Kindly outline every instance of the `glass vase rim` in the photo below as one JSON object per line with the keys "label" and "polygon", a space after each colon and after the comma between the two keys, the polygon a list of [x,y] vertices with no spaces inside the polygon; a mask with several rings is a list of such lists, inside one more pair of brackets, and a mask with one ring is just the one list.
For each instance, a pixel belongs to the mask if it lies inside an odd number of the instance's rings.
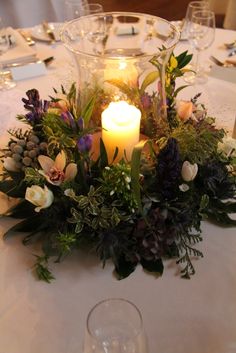
{"label": "glass vase rim", "polygon": [[99,306],[107,302],[123,302],[128,304],[132,306],[136,311],[138,315],[139,319],[139,326],[137,331],[133,336],[134,339],[136,337],[142,332],[143,328],[143,322],[142,315],[139,309],[134,303],[129,300],[123,298],[117,297],[119,298],[114,297],[110,298],[104,299],[96,303],[90,310],[87,316],[86,322],[86,326],[88,334],[93,338],[96,340],[98,340],[98,336],[97,338],[91,331],[89,327],[89,320],[94,310]]}
{"label": "glass vase rim", "polygon": [[[169,25],[175,30],[177,37],[172,45],[162,50],[162,53],[166,53],[173,50],[180,39],[181,34],[179,30],[176,25],[165,19],[161,17],[148,14],[144,13],[135,12],[117,11],[108,11],[110,12],[103,11],[105,12],[95,14],[91,14],[84,16],[65,22],[60,32],[60,38],[65,47],[75,54],[82,55],[89,57],[97,58],[101,58],[117,61],[117,59],[121,59],[123,57],[115,56],[103,55],[91,53],[88,53],[82,50],[74,49],[67,41],[64,34],[67,28],[75,23],[80,21],[81,18],[88,18],[100,16],[118,15],[123,16],[121,15],[132,16],[144,16],[150,19],[160,20]],[[147,54],[143,54],[138,56],[129,56],[125,57],[125,60],[132,60],[140,58],[152,58],[156,53],[151,54]]]}

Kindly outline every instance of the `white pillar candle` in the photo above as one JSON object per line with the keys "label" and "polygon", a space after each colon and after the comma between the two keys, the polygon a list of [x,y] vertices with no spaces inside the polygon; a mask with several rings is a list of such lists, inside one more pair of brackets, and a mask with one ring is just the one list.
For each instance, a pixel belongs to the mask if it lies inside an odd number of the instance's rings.
{"label": "white pillar candle", "polygon": [[126,156],[128,160],[131,160],[132,152],[135,145],[139,142],[141,113],[140,110],[124,101],[120,101],[118,102],[113,102],[109,104],[108,108],[103,111],[102,116],[102,138],[105,145],[108,156],[109,163],[111,163],[113,159],[116,147],[118,148],[118,154],[115,163],[122,159],[122,157]]}

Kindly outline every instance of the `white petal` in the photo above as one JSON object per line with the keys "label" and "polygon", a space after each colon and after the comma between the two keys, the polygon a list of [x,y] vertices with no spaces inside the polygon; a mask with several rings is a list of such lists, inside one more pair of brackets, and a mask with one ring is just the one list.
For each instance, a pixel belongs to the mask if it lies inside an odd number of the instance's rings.
{"label": "white petal", "polygon": [[65,176],[65,181],[69,181],[74,179],[77,173],[77,165],[75,163],[71,163],[66,167]]}
{"label": "white petal", "polygon": [[19,171],[19,167],[18,169],[15,161],[12,157],[6,157],[4,160],[3,165],[6,170],[10,171],[15,172]]}
{"label": "white petal", "polygon": [[53,166],[54,164],[54,162],[50,157],[42,155],[39,155],[38,158],[38,160],[42,168],[45,173],[48,173]]}
{"label": "white petal", "polygon": [[61,151],[56,157],[54,166],[58,169],[58,170],[63,171],[66,165],[66,156],[64,151]]}

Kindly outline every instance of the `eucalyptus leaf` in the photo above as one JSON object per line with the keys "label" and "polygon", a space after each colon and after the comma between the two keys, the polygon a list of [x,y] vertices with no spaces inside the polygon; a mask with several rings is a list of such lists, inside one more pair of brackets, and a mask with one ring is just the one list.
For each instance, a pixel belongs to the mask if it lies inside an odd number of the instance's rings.
{"label": "eucalyptus leaf", "polygon": [[159,72],[157,71],[153,71],[151,72],[147,75],[143,81],[141,87],[140,92],[141,96],[145,91],[145,90],[148,86],[156,81],[159,76]]}

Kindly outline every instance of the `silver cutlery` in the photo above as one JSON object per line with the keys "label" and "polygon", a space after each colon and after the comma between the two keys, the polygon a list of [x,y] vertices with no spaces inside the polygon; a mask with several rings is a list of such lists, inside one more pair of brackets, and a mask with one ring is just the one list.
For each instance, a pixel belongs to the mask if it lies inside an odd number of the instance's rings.
{"label": "silver cutlery", "polygon": [[234,63],[227,60],[224,62],[223,62],[219,60],[215,57],[214,56],[210,56],[210,60],[216,64],[217,65],[223,67],[236,67],[236,62],[234,65]]}
{"label": "silver cutlery", "polygon": [[228,55],[228,57],[234,56],[236,53],[236,47],[232,49],[231,49]]}
{"label": "silver cutlery", "polygon": [[32,37],[30,33],[30,32],[20,29],[18,31],[21,35],[26,41],[29,46],[35,45],[35,42]]}
{"label": "silver cutlery", "polygon": [[49,38],[51,44],[54,44],[56,41],[56,39],[53,31],[49,25],[48,22],[44,21],[42,24],[43,29],[45,33],[46,33]]}

